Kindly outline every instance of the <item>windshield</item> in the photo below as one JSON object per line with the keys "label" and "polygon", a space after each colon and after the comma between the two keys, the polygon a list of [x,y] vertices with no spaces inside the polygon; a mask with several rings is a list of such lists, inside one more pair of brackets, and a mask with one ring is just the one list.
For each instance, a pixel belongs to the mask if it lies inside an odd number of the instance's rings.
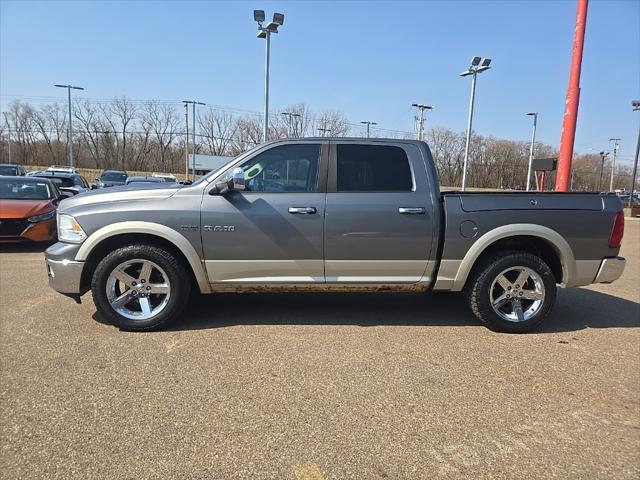
{"label": "windshield", "polygon": [[10,166],[4,165],[5,166],[0,166],[0,175],[9,176],[19,175],[18,168],[14,166]]}
{"label": "windshield", "polygon": [[47,200],[52,198],[53,194],[51,186],[47,181],[40,181],[0,178],[0,199],[36,200]]}
{"label": "windshield", "polygon": [[115,182],[122,182],[126,181],[127,177],[128,176],[124,173],[116,172],[106,172],[101,175],[100,180],[104,181]]}

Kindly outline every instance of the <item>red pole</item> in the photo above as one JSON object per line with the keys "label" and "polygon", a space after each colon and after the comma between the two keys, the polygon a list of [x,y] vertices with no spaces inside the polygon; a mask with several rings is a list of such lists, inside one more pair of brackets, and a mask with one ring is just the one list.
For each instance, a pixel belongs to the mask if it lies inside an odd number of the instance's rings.
{"label": "red pole", "polygon": [[572,55],[572,61],[568,88],[567,90],[559,155],[555,191],[568,191],[571,177],[571,166],[572,160],[580,92],[580,78],[588,4],[588,0],[577,0],[577,12]]}

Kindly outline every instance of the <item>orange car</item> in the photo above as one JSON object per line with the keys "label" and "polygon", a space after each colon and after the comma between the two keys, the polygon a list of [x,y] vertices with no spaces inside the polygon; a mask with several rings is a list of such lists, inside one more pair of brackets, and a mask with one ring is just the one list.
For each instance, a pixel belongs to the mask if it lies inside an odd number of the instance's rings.
{"label": "orange car", "polygon": [[56,223],[56,210],[59,203],[65,197],[50,180],[43,178],[36,178],[12,176],[0,176],[0,243],[29,241],[38,242],[48,242],[56,240],[57,236]]}

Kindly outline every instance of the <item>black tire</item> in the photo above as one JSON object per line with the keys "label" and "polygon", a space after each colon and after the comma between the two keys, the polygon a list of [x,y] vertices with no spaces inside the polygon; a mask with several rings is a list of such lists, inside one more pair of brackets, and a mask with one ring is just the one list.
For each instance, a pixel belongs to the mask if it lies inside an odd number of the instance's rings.
{"label": "black tire", "polygon": [[[98,311],[104,319],[123,330],[132,331],[148,331],[158,329],[166,326],[177,318],[184,309],[188,301],[191,290],[191,280],[186,266],[182,260],[171,252],[157,246],[144,244],[135,244],[117,249],[106,256],[97,266],[92,277],[91,288],[95,305]],[[111,305],[107,293],[107,282],[114,269],[123,263],[135,259],[150,260],[162,269],[166,275],[170,286],[170,293],[167,301],[162,310],[153,317],[146,319],[131,319],[118,313]]]}
{"label": "black tire", "polygon": [[[484,324],[493,331],[510,333],[524,333],[532,331],[541,323],[551,310],[556,300],[557,289],[555,277],[547,264],[539,257],[531,253],[515,251],[508,251],[489,256],[481,260],[473,270],[467,282],[465,291],[469,305],[476,317]],[[509,268],[527,267],[538,275],[544,286],[543,298],[541,303],[530,317],[522,321],[508,320],[499,315],[494,309],[491,303],[491,293],[492,287],[500,292],[502,287],[493,284],[506,269],[511,276]],[[504,310],[512,309],[511,313],[502,313],[517,317],[518,303],[521,309],[528,308],[533,305],[533,301],[517,298],[520,292],[516,290],[515,301],[513,293],[510,300],[503,299],[504,303]],[[531,288],[533,280],[529,278],[526,289]],[[507,295],[512,292],[505,289],[503,293]],[[515,288],[514,284],[509,288]]]}

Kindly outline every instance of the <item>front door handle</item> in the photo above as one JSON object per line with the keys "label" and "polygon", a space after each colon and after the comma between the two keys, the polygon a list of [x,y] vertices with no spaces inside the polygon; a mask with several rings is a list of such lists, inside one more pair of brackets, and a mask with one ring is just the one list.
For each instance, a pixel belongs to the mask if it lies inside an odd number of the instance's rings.
{"label": "front door handle", "polygon": [[400,214],[411,215],[422,215],[426,213],[426,212],[425,208],[421,207],[399,207],[398,211]]}
{"label": "front door handle", "polygon": [[288,209],[288,213],[293,214],[313,214],[317,213],[317,209],[314,207],[289,207]]}

